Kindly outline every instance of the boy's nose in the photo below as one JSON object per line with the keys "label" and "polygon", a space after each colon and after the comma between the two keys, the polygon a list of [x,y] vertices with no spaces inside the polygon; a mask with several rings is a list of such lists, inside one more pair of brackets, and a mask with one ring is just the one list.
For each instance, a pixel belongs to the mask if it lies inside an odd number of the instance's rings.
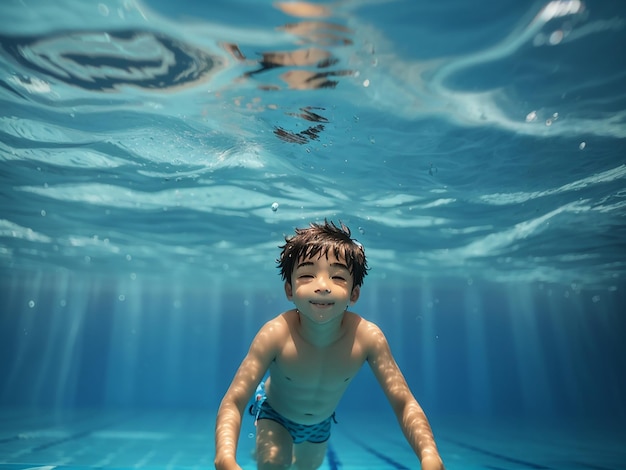
{"label": "boy's nose", "polygon": [[318,281],[318,286],[317,291],[328,294],[332,291],[328,288],[328,285],[325,280],[320,278]]}

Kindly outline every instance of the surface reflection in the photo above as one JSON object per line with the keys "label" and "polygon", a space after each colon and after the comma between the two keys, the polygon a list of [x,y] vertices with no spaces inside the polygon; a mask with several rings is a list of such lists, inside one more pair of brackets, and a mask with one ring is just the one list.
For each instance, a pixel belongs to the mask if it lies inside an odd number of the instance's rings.
{"label": "surface reflection", "polygon": [[[239,45],[231,42],[222,44],[222,48],[230,54],[235,60],[249,64],[250,69],[241,76],[239,80],[257,80],[256,88],[264,92],[272,92],[284,89],[297,90],[332,89],[337,87],[342,76],[351,76],[355,73],[352,69],[340,68],[340,59],[333,54],[332,49],[352,45],[351,30],[337,22],[329,21],[333,11],[327,6],[313,4],[305,2],[275,3],[275,8],[292,17],[305,18],[301,21],[285,23],[275,29],[294,35],[295,49],[262,51],[258,60],[249,60],[241,50]],[[303,130],[294,131],[279,126],[275,127],[274,134],[281,140],[291,143],[304,144],[312,140],[317,140],[324,129],[324,124],[315,124]],[[330,121],[322,115],[323,108],[314,108],[303,103],[298,113],[286,112],[287,115],[311,122],[327,123]],[[271,72],[275,73],[270,77],[278,77],[279,83],[263,81]],[[323,17],[325,21],[316,19]]]}
{"label": "surface reflection", "polygon": [[68,31],[38,36],[0,36],[0,46],[3,53],[37,76],[90,91],[103,92],[118,90],[125,85],[150,90],[161,90],[194,84],[207,79],[216,71],[223,67],[222,59],[207,52],[161,33],[137,30],[119,31]]}

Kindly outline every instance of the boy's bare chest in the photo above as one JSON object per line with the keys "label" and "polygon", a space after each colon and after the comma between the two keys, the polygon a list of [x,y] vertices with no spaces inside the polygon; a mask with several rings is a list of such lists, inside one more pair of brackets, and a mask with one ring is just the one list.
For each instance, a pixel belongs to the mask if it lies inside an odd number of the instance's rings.
{"label": "boy's bare chest", "polygon": [[321,383],[342,383],[350,380],[359,370],[366,358],[363,348],[353,338],[340,341],[330,346],[322,348],[315,347],[298,337],[292,338],[284,344],[276,360],[276,366],[285,379],[302,383],[312,382]]}

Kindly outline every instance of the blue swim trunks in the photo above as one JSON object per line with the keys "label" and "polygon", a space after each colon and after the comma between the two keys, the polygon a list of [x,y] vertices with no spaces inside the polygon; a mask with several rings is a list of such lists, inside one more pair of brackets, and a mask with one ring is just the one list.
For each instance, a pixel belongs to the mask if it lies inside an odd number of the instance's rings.
{"label": "blue swim trunks", "polygon": [[255,416],[255,422],[261,419],[268,419],[276,422],[282,425],[290,434],[295,445],[307,441],[313,443],[322,443],[327,441],[330,437],[331,421],[336,423],[335,414],[320,423],[309,425],[299,424],[284,417],[275,411],[269,404],[266,399],[265,388],[264,382],[261,382],[256,391],[249,409],[250,414]]}

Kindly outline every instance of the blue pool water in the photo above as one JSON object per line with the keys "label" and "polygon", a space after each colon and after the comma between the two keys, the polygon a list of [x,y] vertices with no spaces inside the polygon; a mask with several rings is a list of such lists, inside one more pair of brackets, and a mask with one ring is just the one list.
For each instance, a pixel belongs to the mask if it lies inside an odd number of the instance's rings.
{"label": "blue pool water", "polygon": [[[161,1],[5,0],[0,7],[0,469],[55,468],[212,468],[215,410],[255,332],[266,321],[289,307],[275,263],[284,234],[323,218],[345,222],[365,249],[371,269],[354,310],[381,326],[412,389],[429,417],[447,469],[626,469],[626,319],[626,55],[626,6],[614,1],[420,1],[398,0],[271,2],[263,0]],[[342,400],[324,468],[366,469],[419,467],[367,365]],[[245,421],[239,451],[243,468],[255,468],[250,455],[254,427]]]}

